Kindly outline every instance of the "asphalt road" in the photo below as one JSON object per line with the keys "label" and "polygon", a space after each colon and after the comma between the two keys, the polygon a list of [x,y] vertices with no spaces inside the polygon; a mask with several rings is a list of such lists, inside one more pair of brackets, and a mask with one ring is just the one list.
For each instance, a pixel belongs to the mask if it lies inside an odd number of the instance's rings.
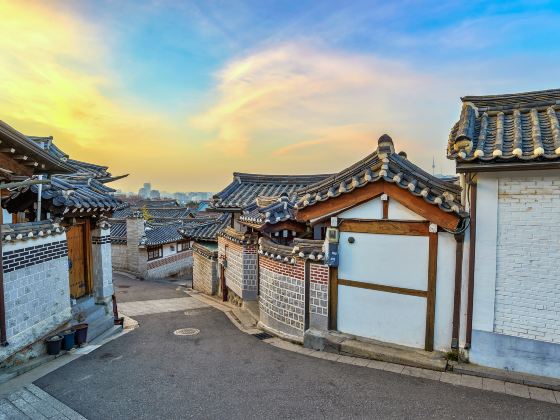
{"label": "asphalt road", "polygon": [[[89,419],[152,419],[205,418],[236,419],[259,418],[423,418],[560,419],[560,406],[423,379],[313,358],[276,348],[236,329],[222,312],[210,308],[189,311],[187,316],[184,311],[137,317],[140,327],[38,380],[36,384]],[[154,288],[155,298],[186,296],[172,285],[144,282],[131,283],[124,280],[117,280],[118,285],[130,285],[126,290],[127,299],[146,298],[146,288]],[[189,337],[173,335],[173,330],[187,327],[200,328],[200,334]]]}

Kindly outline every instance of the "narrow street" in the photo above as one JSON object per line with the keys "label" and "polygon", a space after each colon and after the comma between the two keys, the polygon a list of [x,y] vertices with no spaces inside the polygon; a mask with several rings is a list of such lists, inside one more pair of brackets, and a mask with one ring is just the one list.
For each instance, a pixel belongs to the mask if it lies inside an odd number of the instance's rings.
{"label": "narrow street", "polygon": [[[115,283],[122,308],[130,307],[130,302],[143,302],[149,315],[134,316],[140,325],[137,329],[64,366],[35,382],[37,386],[89,419],[180,418],[406,418],[559,418],[560,406],[366,368],[317,359],[276,348],[238,330],[223,313],[188,297],[177,285],[133,280],[115,275]],[[172,332],[182,328],[196,328],[201,332],[193,336],[177,336]],[[182,309],[166,313],[178,300],[182,301]]]}

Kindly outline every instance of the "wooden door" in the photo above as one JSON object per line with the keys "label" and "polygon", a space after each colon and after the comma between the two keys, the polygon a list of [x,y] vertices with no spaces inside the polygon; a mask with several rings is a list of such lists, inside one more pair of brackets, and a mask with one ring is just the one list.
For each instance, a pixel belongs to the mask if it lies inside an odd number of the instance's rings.
{"label": "wooden door", "polygon": [[67,235],[69,270],[70,294],[72,298],[76,299],[84,296],[87,292],[86,284],[87,285],[86,277],[87,269],[86,265],[85,238],[85,224],[79,224],[68,228]]}

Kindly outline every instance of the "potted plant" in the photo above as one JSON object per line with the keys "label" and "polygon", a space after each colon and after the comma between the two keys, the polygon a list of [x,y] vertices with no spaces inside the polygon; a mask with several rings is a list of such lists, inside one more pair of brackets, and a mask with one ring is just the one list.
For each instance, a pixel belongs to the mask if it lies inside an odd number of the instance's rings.
{"label": "potted plant", "polygon": [[75,335],[74,334],[75,343],[77,346],[81,346],[83,344],[87,342],[87,336],[88,324],[86,323],[82,323],[74,326],[73,328]]}
{"label": "potted plant", "polygon": [[62,333],[63,337],[62,345],[62,349],[67,351],[72,349],[74,347],[75,343],[75,332],[72,330],[67,330]]}
{"label": "potted plant", "polygon": [[46,340],[47,349],[47,353],[50,355],[56,355],[60,354],[63,337],[59,335],[56,335],[51,337]]}

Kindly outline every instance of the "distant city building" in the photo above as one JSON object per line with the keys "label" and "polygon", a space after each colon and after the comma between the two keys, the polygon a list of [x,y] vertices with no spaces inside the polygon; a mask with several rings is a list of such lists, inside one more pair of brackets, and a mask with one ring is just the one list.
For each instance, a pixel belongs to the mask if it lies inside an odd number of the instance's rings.
{"label": "distant city building", "polygon": [[149,198],[153,200],[159,200],[161,198],[159,190],[151,190],[149,194]]}

